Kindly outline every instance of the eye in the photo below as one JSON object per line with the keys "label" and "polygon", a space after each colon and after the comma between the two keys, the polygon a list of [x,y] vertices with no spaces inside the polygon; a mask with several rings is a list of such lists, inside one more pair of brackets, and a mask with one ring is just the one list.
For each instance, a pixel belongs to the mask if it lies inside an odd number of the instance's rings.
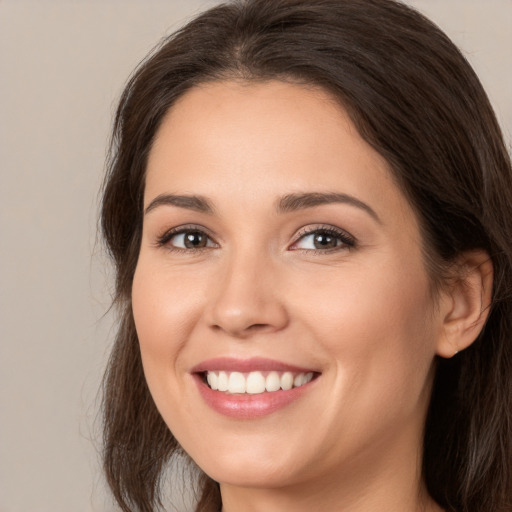
{"label": "eye", "polygon": [[166,233],[159,238],[158,245],[162,246],[166,246],[171,249],[186,250],[194,250],[213,247],[218,247],[218,245],[211,239],[209,235],[200,229],[192,227],[190,228],[176,228],[166,232]]}
{"label": "eye", "polygon": [[326,251],[354,247],[355,245],[355,239],[347,233],[341,230],[330,227],[328,228],[320,228],[308,229],[300,235],[298,239],[291,247],[292,250],[299,250]]}

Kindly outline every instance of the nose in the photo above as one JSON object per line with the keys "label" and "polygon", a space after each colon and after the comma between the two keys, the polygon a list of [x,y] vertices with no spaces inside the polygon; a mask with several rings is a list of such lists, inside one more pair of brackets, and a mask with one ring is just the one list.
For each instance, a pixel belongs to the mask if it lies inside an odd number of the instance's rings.
{"label": "nose", "polygon": [[230,336],[242,339],[247,338],[257,333],[269,333],[276,332],[284,328],[289,322],[288,313],[283,300],[283,290],[279,288],[277,276],[278,272],[274,265],[268,260],[253,254],[249,255],[240,255],[236,258],[232,258],[224,263],[220,280],[215,280],[215,290],[211,302],[208,321],[212,329],[226,333]]}

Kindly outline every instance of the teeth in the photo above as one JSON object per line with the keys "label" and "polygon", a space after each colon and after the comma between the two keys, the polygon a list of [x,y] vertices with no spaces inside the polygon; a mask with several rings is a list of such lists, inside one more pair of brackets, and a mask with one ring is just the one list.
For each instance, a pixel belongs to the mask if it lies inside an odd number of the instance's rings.
{"label": "teeth", "polygon": [[279,390],[281,387],[280,377],[278,373],[274,371],[269,373],[266,379],[266,386],[265,384],[266,391],[270,392]]}
{"label": "teeth", "polygon": [[293,373],[289,372],[285,372],[281,378],[281,388],[284,390],[288,390],[292,389],[294,381]]}
{"label": "teeth", "polygon": [[227,391],[228,389],[228,377],[226,373],[227,372],[220,372],[219,374],[217,383],[218,387],[217,389],[220,391]]}
{"label": "teeth", "polygon": [[213,372],[208,372],[207,377],[207,381],[210,388],[214,390],[218,390],[218,382],[219,378],[217,374]]}
{"label": "teeth", "polygon": [[295,376],[293,383],[294,387],[298,387],[304,384],[305,382],[305,374],[299,374]]}
{"label": "teeth", "polygon": [[266,380],[263,375],[259,372],[252,372],[247,376],[246,383],[246,392],[252,394],[264,393],[266,386]]}
{"label": "teeth", "polygon": [[266,376],[261,372],[257,371],[248,373],[219,371],[221,372],[207,371],[206,378],[208,384],[211,389],[226,392],[232,394],[259,394],[265,392],[271,392],[281,390],[289,390],[295,387],[303,386],[312,380],[313,376],[313,372],[303,373],[297,373],[287,372],[281,373],[274,371],[269,372]]}
{"label": "teeth", "polygon": [[228,393],[246,393],[246,380],[243,374],[238,372],[232,372],[229,377],[228,386]]}

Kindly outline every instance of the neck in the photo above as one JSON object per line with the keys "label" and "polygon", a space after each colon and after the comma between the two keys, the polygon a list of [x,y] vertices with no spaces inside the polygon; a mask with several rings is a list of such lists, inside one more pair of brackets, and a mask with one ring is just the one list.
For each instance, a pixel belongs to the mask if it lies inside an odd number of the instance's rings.
{"label": "neck", "polygon": [[[223,507],[221,512],[281,512],[285,510],[292,510],[296,512],[309,512],[313,510],[321,510],[327,512],[381,512],[385,510],[399,510],[405,512],[442,512],[441,508],[431,499],[422,483],[416,483],[408,493],[401,490],[404,480],[399,481],[400,485],[387,486],[381,481],[377,483],[373,477],[368,475],[368,481],[364,483],[349,479],[342,483],[325,481],[315,487],[313,484],[292,486],[286,488],[270,489],[244,488],[221,485],[221,491]],[[408,479],[406,475],[395,475],[397,481],[399,476]],[[396,479],[390,477],[388,482]]]}

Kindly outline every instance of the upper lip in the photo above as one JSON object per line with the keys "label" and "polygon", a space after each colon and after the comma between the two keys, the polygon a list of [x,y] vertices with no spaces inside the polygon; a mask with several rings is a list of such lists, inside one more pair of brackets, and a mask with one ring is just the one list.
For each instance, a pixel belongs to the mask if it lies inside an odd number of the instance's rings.
{"label": "upper lip", "polygon": [[201,373],[209,371],[222,371],[248,373],[254,371],[269,371],[302,373],[315,372],[315,369],[301,367],[276,360],[258,357],[244,359],[240,359],[228,357],[220,357],[203,361],[191,369],[191,373]]}

